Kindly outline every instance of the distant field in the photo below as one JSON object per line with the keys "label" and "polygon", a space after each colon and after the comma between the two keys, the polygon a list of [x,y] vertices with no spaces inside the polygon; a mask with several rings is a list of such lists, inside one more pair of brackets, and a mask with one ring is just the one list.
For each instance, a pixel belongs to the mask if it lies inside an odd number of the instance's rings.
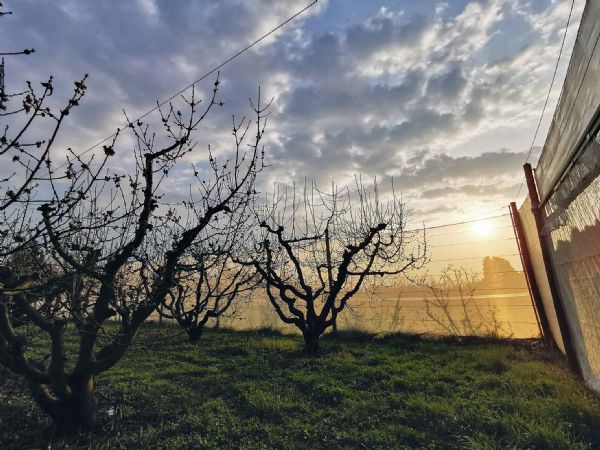
{"label": "distant field", "polygon": [[[352,299],[351,308],[344,309],[338,317],[338,325],[340,329],[358,329],[372,333],[421,333],[445,335],[472,335],[483,336],[492,335],[514,338],[534,338],[539,336],[539,329],[529,293],[519,290],[498,292],[491,290],[476,291],[463,301],[456,295],[444,296],[445,308],[422,291],[415,293],[392,289],[388,289],[375,296],[360,294]],[[248,330],[264,328],[272,328],[288,333],[299,332],[293,325],[286,325],[280,320],[271,304],[258,294],[253,300],[240,306],[232,317],[221,318],[221,324],[229,328],[240,330]],[[454,326],[450,324],[449,318],[453,318]]]}
{"label": "distant field", "polygon": [[[555,449],[600,448],[600,401],[556,359],[542,351],[532,341],[503,343],[479,341],[459,343],[448,340],[436,341],[401,335],[375,339],[361,333],[347,333],[338,339],[328,338],[324,343],[324,355],[313,359],[300,354],[301,338],[264,332],[249,333],[210,331],[199,345],[188,344],[177,328],[146,327],[126,358],[114,369],[100,377],[101,406],[106,412],[116,398],[123,397],[125,420],[114,432],[108,427],[67,442],[52,442],[52,448],[182,448],[330,448]],[[22,388],[7,372],[0,372],[0,448],[48,448],[47,422],[22,392]]]}

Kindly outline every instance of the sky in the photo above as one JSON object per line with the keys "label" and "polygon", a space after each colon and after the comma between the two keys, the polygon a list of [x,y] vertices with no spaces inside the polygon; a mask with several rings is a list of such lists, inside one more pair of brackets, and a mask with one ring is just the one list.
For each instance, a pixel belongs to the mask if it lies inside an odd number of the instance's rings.
{"label": "sky", "polygon": [[[392,1],[320,0],[303,15],[221,69],[219,99],[226,104],[209,118],[189,162],[204,160],[208,143],[224,155],[232,149],[231,118],[250,114],[248,99],[256,96],[259,85],[264,98],[274,98],[264,143],[269,166],[259,179],[262,191],[277,183],[302,183],[305,177],[322,185],[349,183],[356,174],[388,187],[391,179],[416,220],[435,225],[504,213],[509,202],[514,200],[523,179],[522,171],[552,78],[571,4],[571,0]],[[311,2],[298,1],[236,0],[126,0],[14,0],[5,2],[14,15],[3,18],[0,34],[3,49],[36,48],[35,55],[6,60],[7,85],[15,89],[26,79],[43,82],[50,74],[56,78],[56,97],[67,98],[74,80],[89,72],[88,92],[79,108],[71,115],[59,140],[59,147],[84,151],[123,125],[123,109],[134,118],[196,79]],[[537,161],[559,95],[585,1],[576,0],[555,84],[530,160]],[[190,171],[181,170],[169,179],[173,199],[186,194]],[[126,168],[133,161],[125,143],[113,164]],[[198,84],[198,92],[206,98],[215,77]]]}

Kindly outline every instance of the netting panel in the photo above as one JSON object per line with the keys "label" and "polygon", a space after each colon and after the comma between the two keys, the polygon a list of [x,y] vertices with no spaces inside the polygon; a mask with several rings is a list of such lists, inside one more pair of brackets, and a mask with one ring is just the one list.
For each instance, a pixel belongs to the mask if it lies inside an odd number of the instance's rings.
{"label": "netting panel", "polygon": [[544,263],[541,248],[534,217],[531,211],[531,202],[529,196],[518,211],[523,225],[525,236],[527,249],[529,253],[535,278],[542,301],[553,337],[560,350],[565,354],[565,350],[555,309]]}
{"label": "netting panel", "polygon": [[585,134],[600,105],[600,49],[598,43],[600,35],[600,1],[588,1],[586,5],[561,95],[536,171],[540,200],[545,200],[577,150],[578,143]]}
{"label": "netting panel", "polygon": [[568,313],[577,319],[570,321],[575,335],[575,345],[584,375],[589,384],[600,390],[600,177],[597,177],[566,209],[561,215],[561,225],[551,232],[553,250],[552,255],[553,263],[561,296]]}

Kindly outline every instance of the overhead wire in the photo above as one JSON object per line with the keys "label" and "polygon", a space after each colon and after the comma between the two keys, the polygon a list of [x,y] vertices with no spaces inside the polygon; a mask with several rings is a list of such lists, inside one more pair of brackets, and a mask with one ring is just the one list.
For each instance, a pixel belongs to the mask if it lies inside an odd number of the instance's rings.
{"label": "overhead wire", "polygon": [[[429,261],[430,263],[435,262],[440,262],[461,261],[466,260],[479,259],[484,258],[491,255],[483,255],[481,256],[468,257],[460,258],[451,258],[447,259],[431,260]],[[507,257],[520,256],[519,252],[514,254],[511,254],[493,255],[495,257]]]}
{"label": "overhead wire", "polygon": [[[598,42],[600,42],[600,34],[596,36],[593,48],[589,54],[589,58],[587,62],[585,70],[581,77],[581,81],[578,86],[574,99],[578,98],[582,88],[586,76],[590,66],[593,54],[595,53]],[[569,171],[569,169],[573,163],[577,160],[580,155],[580,152],[576,152],[571,156],[571,161],[566,167],[561,177],[560,177],[555,181],[553,186],[549,192],[551,193],[555,191],[557,187],[564,178]],[[568,123],[572,115],[573,111],[575,107],[576,101],[573,101],[570,108],[565,122]],[[552,153],[550,162],[552,162],[557,152]],[[586,139],[590,139],[590,134],[588,134]],[[546,201],[549,197],[549,193],[546,197]],[[544,204],[545,200],[541,202]]]}
{"label": "overhead wire", "polygon": [[471,241],[467,242],[465,241],[449,244],[433,245],[429,245],[428,248],[433,248],[450,247],[468,245],[481,244],[493,242],[509,241],[513,241],[515,240],[514,236],[509,238],[505,238],[493,239],[483,240]]}
{"label": "overhead wire", "polygon": [[[189,84],[155,106],[140,116],[136,119],[129,121],[133,123],[140,121],[152,113],[168,103],[209,76],[213,74],[232,61],[289,23],[316,4],[319,0],[315,0],[303,8],[269,31],[238,51],[234,54]],[[90,152],[117,135],[117,131],[77,155],[80,157]],[[58,170],[69,163],[65,163],[57,167]]]}
{"label": "overhead wire", "polygon": [[[495,271],[489,272],[473,271],[469,271],[468,274],[471,275],[492,274],[496,274],[517,273],[524,273],[524,271],[522,270],[509,270],[507,271]],[[433,274],[419,275],[420,278],[429,277],[427,278],[444,277],[447,275],[443,274],[439,273],[441,274]]]}
{"label": "overhead wire", "polygon": [[[428,238],[445,236],[449,236],[459,234],[472,234],[472,230],[459,230],[461,231],[456,231],[448,233],[444,233],[428,234],[427,236]],[[514,225],[508,225],[506,226],[500,226],[502,227],[495,226],[493,230],[512,229]],[[452,224],[448,225],[446,226],[452,226]]]}
{"label": "overhead wire", "polygon": [[[569,26],[574,6],[575,0],[572,0],[561,44],[557,60],[555,66],[552,78],[540,116],[537,125],[525,162],[522,164],[528,164],[533,148],[539,132],[544,115],[554,84],[558,70]],[[515,201],[518,198],[524,185],[523,180],[515,197]]]}
{"label": "overhead wire", "polygon": [[461,225],[478,222],[483,221],[505,217],[510,216],[506,212],[505,214],[490,216],[473,219],[465,220],[457,222],[438,225],[412,229],[411,230],[407,230],[404,232],[419,232],[423,230],[423,229],[427,230],[436,229],[442,228],[450,226]]}

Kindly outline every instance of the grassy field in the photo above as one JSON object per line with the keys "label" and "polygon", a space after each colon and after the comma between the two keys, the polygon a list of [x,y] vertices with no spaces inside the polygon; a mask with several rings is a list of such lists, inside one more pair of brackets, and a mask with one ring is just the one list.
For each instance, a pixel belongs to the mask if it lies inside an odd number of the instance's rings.
{"label": "grassy field", "polygon": [[101,406],[105,411],[122,397],[125,418],[112,432],[109,425],[66,442],[53,440],[46,420],[23,393],[23,389],[7,372],[0,372],[0,448],[65,448],[275,448],[317,448],[564,449],[600,448],[600,401],[555,358],[533,345],[476,341],[465,343],[429,340],[411,336],[392,336],[376,339],[363,334],[350,334],[324,341],[324,355],[313,359],[300,354],[301,342],[298,337],[263,333],[208,332],[199,345],[188,344],[177,329],[146,327],[127,357],[116,368],[100,377]]}

